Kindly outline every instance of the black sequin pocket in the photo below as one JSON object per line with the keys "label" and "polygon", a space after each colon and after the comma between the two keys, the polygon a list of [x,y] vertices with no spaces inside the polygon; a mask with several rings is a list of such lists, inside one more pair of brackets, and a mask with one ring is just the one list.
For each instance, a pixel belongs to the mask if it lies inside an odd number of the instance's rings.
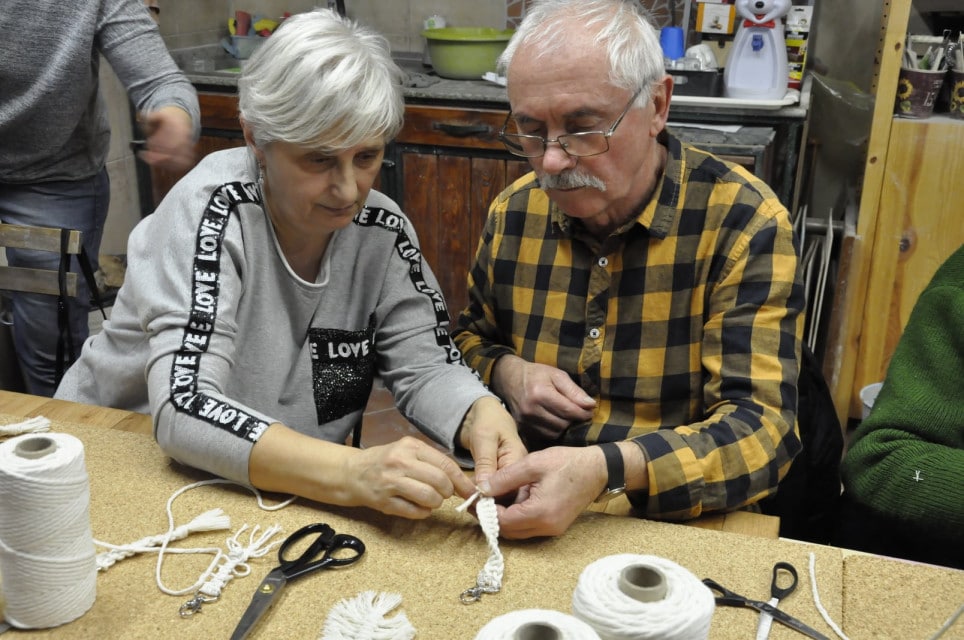
{"label": "black sequin pocket", "polygon": [[319,424],[324,424],[338,419],[355,411],[364,409],[371,393],[376,367],[374,322],[367,329],[356,331],[311,328],[308,336],[311,352],[314,398]]}

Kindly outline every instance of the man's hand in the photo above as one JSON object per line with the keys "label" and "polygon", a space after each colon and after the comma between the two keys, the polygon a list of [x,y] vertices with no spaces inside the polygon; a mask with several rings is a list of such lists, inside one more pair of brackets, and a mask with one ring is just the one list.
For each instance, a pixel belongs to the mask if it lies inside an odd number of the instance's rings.
{"label": "man's hand", "polygon": [[177,173],[184,173],[194,165],[195,153],[192,122],[188,113],[176,106],[167,106],[152,112],[141,113],[139,122],[147,137],[147,148],[138,154],[140,158],[150,165]]}
{"label": "man's hand", "polygon": [[478,484],[483,493],[496,497],[517,492],[514,502],[508,506],[497,505],[501,536],[510,539],[521,539],[539,536],[554,536],[563,534],[578,516],[600,495],[608,480],[604,456],[599,447],[555,447],[531,453],[519,462],[501,469]]}
{"label": "man's hand", "polygon": [[512,415],[523,429],[531,430],[541,439],[553,441],[571,424],[591,420],[596,403],[563,371],[551,366],[528,362],[518,356],[506,355],[497,360],[492,376],[492,388],[506,403]]}
{"label": "man's hand", "polygon": [[518,434],[516,423],[498,400],[492,397],[484,397],[476,401],[466,414],[458,435],[461,446],[471,452],[475,465],[475,479],[477,483],[487,478],[498,470],[526,456],[526,449]]}

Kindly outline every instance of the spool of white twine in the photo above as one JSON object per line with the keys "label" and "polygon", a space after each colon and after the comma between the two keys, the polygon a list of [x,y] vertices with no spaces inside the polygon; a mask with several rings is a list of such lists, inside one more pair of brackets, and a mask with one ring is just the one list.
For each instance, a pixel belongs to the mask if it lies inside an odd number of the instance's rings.
{"label": "spool of white twine", "polygon": [[573,615],[591,625],[602,640],[646,640],[658,638],[662,640],[707,639],[715,606],[714,595],[697,577],[683,567],[667,559],[651,555],[619,554],[602,558],[588,565],[581,574],[573,595]]}
{"label": "spool of white twine", "polygon": [[3,617],[14,627],[25,629],[49,628],[69,622],[81,616],[93,605],[96,591],[96,575],[95,548],[89,520],[89,484],[82,442],[67,433],[24,434],[0,444],[0,577],[0,592],[5,602]]}
{"label": "spool of white twine", "polygon": [[599,640],[597,633],[586,623],[570,615],[558,611],[543,609],[525,609],[511,612],[492,619],[476,635],[475,640]]}

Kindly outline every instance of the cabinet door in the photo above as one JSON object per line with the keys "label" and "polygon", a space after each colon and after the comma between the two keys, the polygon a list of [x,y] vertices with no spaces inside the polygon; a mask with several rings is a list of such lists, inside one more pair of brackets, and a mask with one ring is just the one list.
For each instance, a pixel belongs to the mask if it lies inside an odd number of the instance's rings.
{"label": "cabinet door", "polygon": [[[234,94],[199,92],[198,97],[201,116],[201,135],[195,147],[195,160],[198,161],[211,152],[245,145],[238,117],[238,97]],[[154,207],[156,207],[174,184],[190,170],[190,168],[182,172],[173,172],[151,167],[150,171],[151,193]]]}
{"label": "cabinet door", "polygon": [[406,110],[406,125],[397,138],[397,167],[400,177],[400,193],[395,194],[404,211],[411,219],[419,238],[424,258],[438,278],[453,320],[467,303],[466,276],[474,257],[490,203],[509,184],[530,170],[527,162],[506,153],[496,137],[507,112],[503,110],[455,109],[427,106],[409,106]]}

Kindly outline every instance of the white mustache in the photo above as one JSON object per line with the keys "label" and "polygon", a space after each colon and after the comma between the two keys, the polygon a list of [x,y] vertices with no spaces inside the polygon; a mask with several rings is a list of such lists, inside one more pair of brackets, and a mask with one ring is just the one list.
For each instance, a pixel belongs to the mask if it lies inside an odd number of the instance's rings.
{"label": "white mustache", "polygon": [[557,175],[538,175],[538,181],[541,188],[546,189],[568,189],[588,187],[595,188],[600,191],[606,191],[606,186],[604,182],[598,178],[587,173],[572,171],[561,173]]}

